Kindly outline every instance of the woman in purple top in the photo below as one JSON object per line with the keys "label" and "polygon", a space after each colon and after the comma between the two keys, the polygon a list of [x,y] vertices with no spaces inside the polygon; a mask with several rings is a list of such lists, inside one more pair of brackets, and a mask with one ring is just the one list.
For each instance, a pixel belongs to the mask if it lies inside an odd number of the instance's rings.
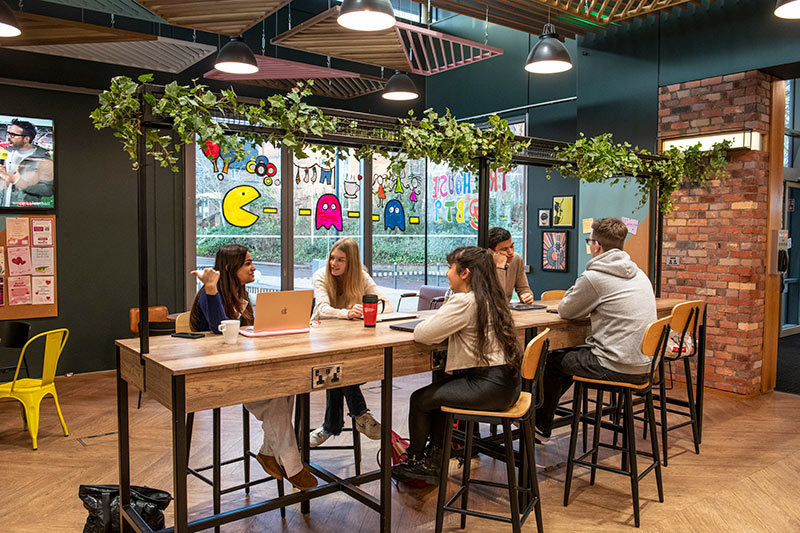
{"label": "woman in purple top", "polygon": [[[217,253],[214,267],[192,272],[204,285],[198,293],[191,309],[190,320],[192,330],[219,333],[218,328],[222,320],[237,319],[244,325],[253,325],[254,311],[244,286],[255,279],[255,268],[251,256],[246,247],[236,244],[229,244],[221,247]],[[262,423],[263,442],[257,459],[267,473],[278,479],[286,477],[293,486],[301,490],[309,490],[317,485],[317,480],[302,464],[291,419],[293,406],[293,396],[244,403],[245,407]]]}

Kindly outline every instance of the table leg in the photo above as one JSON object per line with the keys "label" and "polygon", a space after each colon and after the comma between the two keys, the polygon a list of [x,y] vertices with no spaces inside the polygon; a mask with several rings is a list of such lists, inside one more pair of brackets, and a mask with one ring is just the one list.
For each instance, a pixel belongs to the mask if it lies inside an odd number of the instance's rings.
{"label": "table leg", "polygon": [[[212,462],[213,466],[213,507],[215,515],[221,513],[221,412],[219,407],[213,410],[213,438],[213,458]],[[215,525],[214,532],[220,533],[220,527]]]}
{"label": "table leg", "polygon": [[185,389],[185,376],[172,376],[172,406],[173,470],[174,511],[175,533],[183,533],[188,532],[187,487],[187,464],[186,443],[187,439],[186,426]]}
{"label": "table leg", "polygon": [[[121,377],[120,356],[120,349],[116,346],[117,380],[117,406],[118,440],[119,476],[120,492],[120,506],[123,508],[130,505],[130,460],[129,435],[128,390],[128,383]],[[124,513],[120,513],[120,532],[125,533],[130,533],[132,529],[124,517]]]}
{"label": "table leg", "polygon": [[380,484],[380,514],[381,520],[380,529],[381,533],[389,533],[391,529],[391,491],[392,447],[391,443],[392,423],[392,394],[393,364],[393,350],[390,346],[384,349],[384,375],[381,385],[381,462],[382,468]]}
{"label": "table leg", "polygon": [[[309,417],[310,415],[310,393],[305,393],[296,396],[297,409],[300,415],[300,419],[301,423],[299,428],[298,437],[298,444],[301,450],[301,456],[302,462],[306,465],[310,463],[310,449],[309,445],[310,423]],[[301,513],[306,514],[310,513],[310,500],[301,502]]]}

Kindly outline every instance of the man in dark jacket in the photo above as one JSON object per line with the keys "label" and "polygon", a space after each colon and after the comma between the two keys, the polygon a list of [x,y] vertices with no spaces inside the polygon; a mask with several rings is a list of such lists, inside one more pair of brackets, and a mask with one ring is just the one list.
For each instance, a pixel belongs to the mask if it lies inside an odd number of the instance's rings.
{"label": "man in dark jacket", "polygon": [[585,341],[588,346],[554,351],[549,354],[543,378],[544,402],[536,417],[536,432],[538,440],[545,442],[549,439],[556,409],[560,398],[572,384],[573,375],[603,380],[636,383],[647,382],[651,359],[640,352],[640,344],[647,326],[657,318],[654,292],[649,279],[622,249],[628,232],[624,223],[618,218],[602,218],[594,221],[591,234],[587,241],[592,256],[585,269],[558,305],[559,316],[568,319],[578,319],[590,314],[592,331]]}
{"label": "man in dark jacket", "polygon": [[0,165],[0,187],[4,187],[0,193],[0,202],[4,206],[22,206],[31,205],[41,207],[53,207],[42,203],[52,200],[44,198],[53,196],[53,162],[47,150],[33,143],[36,136],[36,128],[32,123],[15,119],[7,128],[7,135],[10,143],[9,154],[3,165]]}

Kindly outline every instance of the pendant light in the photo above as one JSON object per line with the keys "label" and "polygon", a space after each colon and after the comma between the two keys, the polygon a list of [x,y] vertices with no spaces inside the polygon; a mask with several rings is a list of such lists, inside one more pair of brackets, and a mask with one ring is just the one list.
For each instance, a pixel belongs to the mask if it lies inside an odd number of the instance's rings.
{"label": "pendant light", "polygon": [[555,27],[550,21],[550,13],[548,9],[548,22],[544,26],[538,42],[533,47],[526,61],[525,70],[532,73],[547,74],[563,72],[572,68],[572,64],[571,59],[567,50],[563,43],[559,40]]}
{"label": "pendant light", "polygon": [[338,24],[348,29],[360,31],[376,31],[388,29],[395,25],[395,15],[390,0],[343,0],[339,10],[339,14],[337,20]]}
{"label": "pendant light", "polygon": [[0,37],[15,37],[21,34],[20,26],[17,21],[12,11],[4,1],[0,0]]}
{"label": "pendant light", "polygon": [[778,0],[774,11],[774,15],[780,18],[789,19],[800,19],[800,0]]}
{"label": "pendant light", "polygon": [[257,63],[253,52],[241,37],[233,37],[219,52],[214,66],[217,70],[228,73],[237,74],[251,74],[258,71]]}
{"label": "pendant light", "polygon": [[417,89],[410,77],[403,73],[396,71],[394,75],[389,79],[382,93],[382,98],[389,100],[402,101],[413,100],[419,97]]}

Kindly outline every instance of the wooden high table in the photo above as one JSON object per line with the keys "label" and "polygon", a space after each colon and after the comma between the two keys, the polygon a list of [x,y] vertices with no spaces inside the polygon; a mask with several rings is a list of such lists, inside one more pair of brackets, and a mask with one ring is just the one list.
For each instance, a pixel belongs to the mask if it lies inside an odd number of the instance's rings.
{"label": "wooden high table", "polygon": [[[175,532],[197,531],[300,502],[304,513],[309,511],[309,500],[336,491],[343,491],[381,514],[381,531],[391,531],[391,468],[342,479],[314,465],[311,470],[326,483],[306,492],[298,492],[231,511],[222,512],[189,523],[187,505],[187,413],[217,408],[270,398],[299,395],[298,408],[303,410],[304,426],[308,425],[308,395],[313,389],[312,376],[314,367],[341,364],[342,370],[337,387],[381,380],[381,465],[391,465],[392,377],[431,371],[431,353],[444,347],[415,344],[412,333],[391,330],[388,323],[380,323],[374,328],[365,328],[360,321],[329,320],[323,322],[308,333],[257,338],[240,337],[236,345],[223,344],[222,336],[209,334],[201,339],[150,337],[150,352],[140,357],[138,338],[117,341],[117,388],[122,531],[152,531],[130,506],[130,460],[128,406],[128,386],[132,385],[151,396],[172,412],[173,484]],[[543,310],[512,312],[521,338],[531,339],[539,328],[550,327],[550,347],[554,349],[582,344],[589,331],[589,320],[567,321]],[[680,300],[658,299],[658,316],[666,316]],[[380,497],[376,498],[361,489],[359,485],[380,479]],[[309,465],[308,431],[305,426],[300,434],[303,461]],[[702,380],[698,377],[698,404],[702,405]],[[430,312],[419,312],[420,318]]]}

